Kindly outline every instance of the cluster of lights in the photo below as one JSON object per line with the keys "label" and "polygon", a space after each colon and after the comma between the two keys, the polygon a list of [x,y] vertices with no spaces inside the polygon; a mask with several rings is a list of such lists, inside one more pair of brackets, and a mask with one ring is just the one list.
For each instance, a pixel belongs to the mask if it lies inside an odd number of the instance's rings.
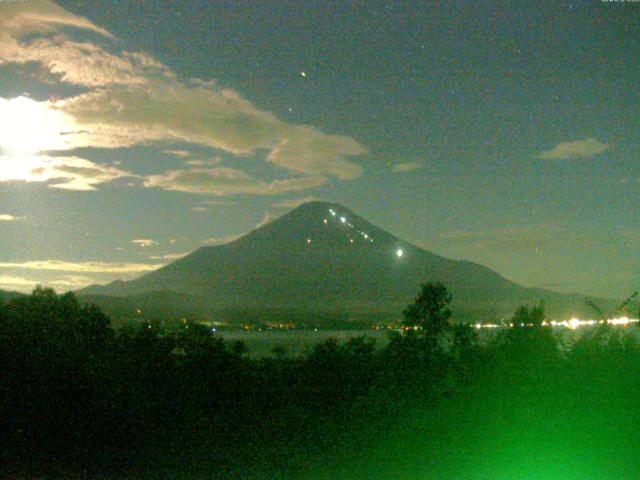
{"label": "cluster of lights", "polygon": [[[599,324],[606,324],[614,326],[626,326],[631,324],[640,322],[640,319],[631,319],[625,316],[604,320],[583,320],[576,318],[572,318],[568,320],[558,321],[546,321],[542,322],[542,326],[561,327],[567,328],[573,330],[575,330],[581,327],[592,326]],[[485,324],[477,323],[473,325],[476,329],[490,328],[511,327],[515,326],[512,324],[501,325],[497,324]],[[532,327],[532,324],[528,324],[524,326]]]}
{"label": "cluster of lights", "polygon": [[544,322],[543,324],[554,326],[560,326],[574,330],[584,326],[592,326],[598,324],[605,324],[616,326],[626,326],[633,323],[638,323],[640,319],[631,319],[625,316],[619,317],[610,319],[597,321],[598,320],[581,320],[577,318],[573,318],[569,320],[565,320],[560,322]]}
{"label": "cluster of lights", "polygon": [[487,323],[485,324],[479,323],[477,323],[473,325],[474,328],[479,329],[489,328],[490,329],[502,327],[503,325]]}
{"label": "cluster of lights", "polygon": [[[333,209],[329,209],[329,212],[332,217],[338,218],[340,223],[346,226],[351,229],[355,229],[358,233],[364,240],[374,244],[374,240],[368,233],[356,229],[354,225],[348,221],[348,219],[344,216],[338,216],[337,212]],[[354,239],[349,233],[347,235],[351,244],[355,243]],[[328,219],[324,217],[323,222],[324,224],[328,224]]]}

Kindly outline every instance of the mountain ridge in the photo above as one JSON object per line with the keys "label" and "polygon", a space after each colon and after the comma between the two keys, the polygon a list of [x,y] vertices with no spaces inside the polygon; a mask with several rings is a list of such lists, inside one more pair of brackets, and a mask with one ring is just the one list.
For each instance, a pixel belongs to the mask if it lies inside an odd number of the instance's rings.
{"label": "mountain ridge", "polygon": [[510,314],[518,304],[544,300],[548,303],[579,303],[575,297],[546,290],[523,287],[482,265],[466,260],[452,260],[415,246],[372,224],[349,209],[337,203],[313,201],[303,204],[274,220],[224,245],[201,247],[190,254],[131,281],[116,281],[103,286],[91,286],[78,291],[78,295],[121,296],[140,295],[164,291],[204,298],[212,312],[237,309],[291,309],[303,312],[348,312],[361,316],[400,315],[404,306],[412,300],[420,284],[429,281],[441,281],[452,291],[454,310],[468,311],[473,309],[491,311],[491,316]]}

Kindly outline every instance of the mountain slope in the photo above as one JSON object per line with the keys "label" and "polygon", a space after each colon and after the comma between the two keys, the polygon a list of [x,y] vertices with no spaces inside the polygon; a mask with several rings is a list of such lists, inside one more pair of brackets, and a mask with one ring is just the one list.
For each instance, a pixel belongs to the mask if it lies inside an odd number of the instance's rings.
{"label": "mountain slope", "polygon": [[202,298],[213,311],[276,309],[324,312],[345,312],[355,315],[400,314],[404,306],[411,301],[420,283],[430,280],[438,280],[445,283],[454,296],[454,306],[460,311],[485,312],[493,317],[512,311],[515,305],[544,298],[551,303],[574,303],[570,297],[541,290],[521,287],[487,268],[471,262],[450,260],[414,246],[371,224],[348,209],[337,204],[321,202],[310,202],[226,245],[201,248],[185,257],[132,281],[89,287],[78,293],[82,295],[130,296],[162,291],[178,293]]}

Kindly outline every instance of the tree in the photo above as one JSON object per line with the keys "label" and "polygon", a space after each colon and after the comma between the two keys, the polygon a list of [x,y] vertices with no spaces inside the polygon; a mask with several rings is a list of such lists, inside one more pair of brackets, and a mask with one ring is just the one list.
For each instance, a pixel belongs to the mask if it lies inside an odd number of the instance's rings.
{"label": "tree", "polygon": [[541,301],[541,303],[530,308],[524,305],[517,308],[511,322],[514,327],[528,326],[537,327],[541,327],[545,317],[544,305]]}
{"label": "tree", "polygon": [[429,282],[421,285],[419,293],[414,302],[407,307],[403,313],[405,319],[404,323],[406,326],[413,327],[417,326],[422,328],[423,335],[430,347],[435,347],[441,335],[449,331],[451,327],[449,321],[451,317],[452,313],[449,307],[452,298],[447,289],[441,282]]}
{"label": "tree", "polygon": [[530,318],[530,323],[535,327],[540,327],[544,321],[545,317],[544,302],[541,301],[539,304],[531,308],[529,316]]}
{"label": "tree", "polygon": [[557,358],[558,354],[558,344],[550,327],[543,327],[543,322],[545,317],[544,304],[540,304],[530,307],[524,305],[517,308],[511,320],[513,328],[506,329],[500,336],[496,345],[500,345],[501,354],[506,362],[510,364],[513,372],[518,372],[522,369],[530,369],[530,374],[539,374],[545,370],[541,368],[529,368],[538,365],[552,366]]}
{"label": "tree", "polygon": [[523,305],[517,308],[511,321],[513,327],[518,327],[525,326],[529,323],[530,319],[529,307]]}

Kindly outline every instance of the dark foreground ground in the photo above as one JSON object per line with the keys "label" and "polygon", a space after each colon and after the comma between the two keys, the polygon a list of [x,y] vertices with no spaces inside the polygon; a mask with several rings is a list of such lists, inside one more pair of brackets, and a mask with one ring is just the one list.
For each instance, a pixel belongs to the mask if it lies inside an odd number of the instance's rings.
{"label": "dark foreground ground", "polygon": [[0,307],[0,448],[1,470],[7,478],[192,479],[599,479],[640,479],[640,348],[632,336],[608,327],[599,327],[571,344],[559,345],[551,329],[541,327],[508,329],[487,344],[479,345],[473,330],[463,327],[447,330],[434,341],[423,334],[393,337],[385,348],[376,349],[369,339],[360,337],[341,342],[326,340],[304,357],[289,359],[278,350],[269,358],[251,361],[241,343],[224,342],[196,325],[188,325],[168,335],[152,325],[113,332],[107,319],[98,309],[79,306],[73,295],[56,296],[51,291],[43,290]]}

